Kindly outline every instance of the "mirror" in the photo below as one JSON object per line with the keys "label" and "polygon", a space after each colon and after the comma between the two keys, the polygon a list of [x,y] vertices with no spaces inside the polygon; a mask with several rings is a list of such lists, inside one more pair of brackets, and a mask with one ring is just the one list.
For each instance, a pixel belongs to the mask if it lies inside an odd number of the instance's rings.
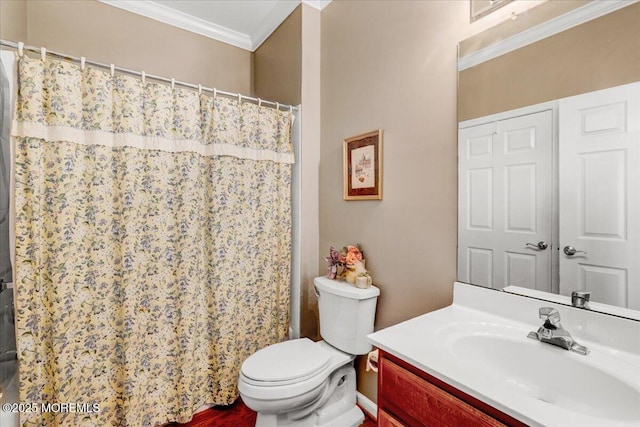
{"label": "mirror", "polygon": [[[459,174],[458,281],[512,291],[535,297],[570,304],[571,291],[591,291],[591,308],[640,320],[640,105],[640,2],[548,2],[529,10],[515,21],[509,20],[459,44],[458,76]],[[568,23],[580,16],[590,16],[584,23],[572,26]],[[541,36],[545,28],[551,28],[551,36]]]}
{"label": "mirror", "polygon": [[512,1],[513,0],[470,0],[470,17],[471,23],[484,16],[485,16],[503,6]]}

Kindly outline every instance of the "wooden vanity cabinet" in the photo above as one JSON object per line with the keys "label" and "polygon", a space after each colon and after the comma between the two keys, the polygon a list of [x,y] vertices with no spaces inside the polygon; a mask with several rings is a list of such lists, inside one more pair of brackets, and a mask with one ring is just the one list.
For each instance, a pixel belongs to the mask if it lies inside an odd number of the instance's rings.
{"label": "wooden vanity cabinet", "polygon": [[447,427],[470,427],[527,426],[525,424],[471,396],[453,387],[405,362],[381,350],[379,360],[378,393],[378,427],[422,427],[426,426]]}

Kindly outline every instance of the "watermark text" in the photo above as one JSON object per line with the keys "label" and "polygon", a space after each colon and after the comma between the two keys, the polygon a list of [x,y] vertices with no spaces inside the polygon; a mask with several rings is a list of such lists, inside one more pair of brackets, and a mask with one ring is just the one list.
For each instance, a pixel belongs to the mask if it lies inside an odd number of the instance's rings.
{"label": "watermark text", "polygon": [[2,412],[25,413],[88,413],[88,414],[100,412],[100,405],[97,403],[73,403],[67,402],[65,403],[4,403],[1,408]]}

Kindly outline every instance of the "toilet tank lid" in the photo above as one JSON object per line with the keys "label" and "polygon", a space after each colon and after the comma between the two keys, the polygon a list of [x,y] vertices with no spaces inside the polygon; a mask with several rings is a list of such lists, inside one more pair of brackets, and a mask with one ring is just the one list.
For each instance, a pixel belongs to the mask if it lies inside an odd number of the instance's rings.
{"label": "toilet tank lid", "polygon": [[379,288],[372,286],[365,289],[357,288],[353,285],[345,281],[338,281],[329,279],[325,277],[318,277],[314,279],[314,283],[318,290],[344,297],[359,300],[374,298],[379,296],[380,292]]}

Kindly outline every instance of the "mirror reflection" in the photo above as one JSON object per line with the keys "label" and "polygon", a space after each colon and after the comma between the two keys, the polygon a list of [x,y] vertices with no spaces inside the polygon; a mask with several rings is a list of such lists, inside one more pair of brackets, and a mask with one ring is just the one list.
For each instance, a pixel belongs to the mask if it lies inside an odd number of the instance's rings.
{"label": "mirror reflection", "polygon": [[[551,36],[487,60],[482,59],[497,46],[482,47],[483,39],[494,39],[511,24],[499,26],[464,42],[460,45],[458,106],[459,126],[459,203],[458,280],[491,288],[518,287],[554,299],[553,294],[569,296],[576,291],[574,303],[598,308],[600,303],[640,311],[640,30],[637,25],[640,15],[640,3],[635,3],[610,11],[599,17]],[[530,12],[548,15],[550,6],[545,3]]]}
{"label": "mirror reflection", "polygon": [[472,22],[494,11],[512,1],[513,0],[470,0],[470,17]]}

